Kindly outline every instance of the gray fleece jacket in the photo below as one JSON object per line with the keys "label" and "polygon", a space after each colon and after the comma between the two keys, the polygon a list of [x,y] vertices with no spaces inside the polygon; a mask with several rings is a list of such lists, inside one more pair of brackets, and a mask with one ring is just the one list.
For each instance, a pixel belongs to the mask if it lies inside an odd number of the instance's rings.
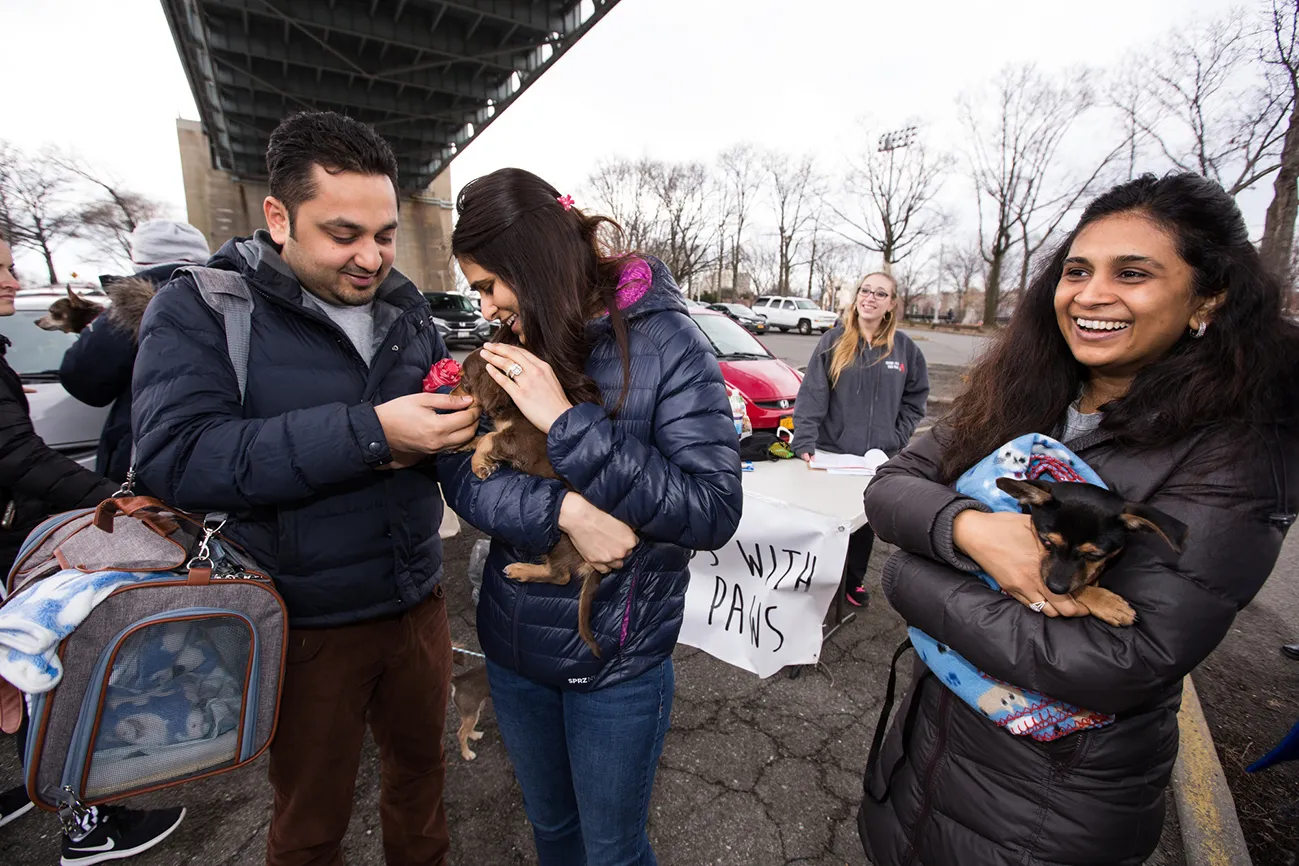
{"label": "gray fleece jacket", "polygon": [[797,455],[822,451],[861,455],[875,447],[892,457],[906,445],[925,412],[929,386],[926,361],[916,344],[904,333],[896,333],[892,352],[885,356],[883,348],[869,348],[859,354],[850,366],[843,371],[836,386],[831,388],[828,369],[835,344],[844,331],[842,325],[838,325],[821,338],[808,366],[795,403],[793,449]]}

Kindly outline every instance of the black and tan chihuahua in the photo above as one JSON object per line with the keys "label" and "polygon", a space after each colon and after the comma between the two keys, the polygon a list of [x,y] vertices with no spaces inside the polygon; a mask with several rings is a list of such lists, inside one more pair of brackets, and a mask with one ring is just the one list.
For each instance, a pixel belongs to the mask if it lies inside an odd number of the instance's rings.
{"label": "black and tan chihuahua", "polygon": [[55,300],[49,308],[46,314],[36,321],[37,326],[48,331],[62,331],[72,334],[79,334],[104,310],[103,306],[83,298],[68,287],[66,297]]}
{"label": "black and tan chihuahua", "polygon": [[1112,491],[1087,483],[1018,480],[1004,477],[997,479],[997,486],[1029,509],[1033,527],[1046,551],[1041,567],[1041,576],[1048,590],[1059,595],[1069,595],[1088,608],[1092,615],[1116,627],[1131,626],[1138,615],[1122,597],[1095,584],[1106,565],[1123,551],[1130,532],[1153,532],[1175,552],[1180,553],[1186,540],[1187,526],[1153,507],[1127,501]]}

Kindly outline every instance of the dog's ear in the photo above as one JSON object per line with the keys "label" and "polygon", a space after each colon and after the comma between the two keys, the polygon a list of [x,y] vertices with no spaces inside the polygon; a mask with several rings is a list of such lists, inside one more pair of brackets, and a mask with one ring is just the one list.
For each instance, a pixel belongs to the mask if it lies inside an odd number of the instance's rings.
{"label": "dog's ear", "polygon": [[79,301],[81,300],[79,296],[73,291],[70,285],[67,285],[66,288],[67,296],[70,302],[71,302],[75,305]]}
{"label": "dog's ear", "polygon": [[1181,553],[1184,547],[1188,530],[1185,524],[1155,508],[1143,504],[1130,502],[1125,504],[1119,518],[1128,531],[1145,531],[1154,533],[1164,540],[1174,552]]}
{"label": "dog's ear", "polygon": [[1054,501],[1049,482],[1041,480],[1023,480],[1006,477],[996,479],[996,483],[999,488],[1013,497],[1022,505],[1033,506],[1041,506]]}

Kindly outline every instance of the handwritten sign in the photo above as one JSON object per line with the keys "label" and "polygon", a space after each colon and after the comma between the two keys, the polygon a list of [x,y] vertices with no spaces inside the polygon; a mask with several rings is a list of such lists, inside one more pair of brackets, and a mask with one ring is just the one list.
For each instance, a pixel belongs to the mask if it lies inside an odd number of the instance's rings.
{"label": "handwritten sign", "polygon": [[735,537],[722,550],[697,552],[693,558],[680,641],[765,678],[790,665],[815,663],[820,655],[823,620],[839,586],[847,548],[848,528],[825,516],[751,493],[745,499],[743,516]]}

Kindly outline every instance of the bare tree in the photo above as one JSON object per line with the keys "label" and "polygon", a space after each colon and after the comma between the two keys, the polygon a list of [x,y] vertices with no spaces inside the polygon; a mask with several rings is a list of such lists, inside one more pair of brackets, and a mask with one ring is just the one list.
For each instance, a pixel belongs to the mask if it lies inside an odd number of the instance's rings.
{"label": "bare tree", "polygon": [[[657,201],[661,218],[658,235],[650,245],[681,283],[688,285],[712,264],[713,243],[716,227],[711,211],[709,172],[701,162],[656,162],[650,163],[649,186]],[[691,286],[691,294],[697,294],[698,288]]]}
{"label": "bare tree", "polygon": [[915,128],[880,136],[878,142],[870,140],[865,152],[850,160],[844,183],[846,196],[831,208],[844,224],[839,233],[848,240],[882,256],[884,270],[891,273],[892,267],[945,228],[946,220],[934,201],[954,160],[951,155],[930,151],[922,140],[915,140]]}
{"label": "bare tree", "polygon": [[776,219],[777,245],[777,271],[775,291],[782,296],[790,294],[793,272],[797,265],[800,252],[800,244],[816,217],[818,204],[823,195],[823,183],[811,157],[792,159],[788,154],[772,151],[764,155],[763,164],[768,197]]}
{"label": "bare tree", "polygon": [[[728,262],[731,272],[731,284],[733,289],[738,285],[744,246],[745,231],[749,226],[749,218],[754,204],[761,190],[762,172],[758,154],[751,144],[744,143],[732,147],[720,154],[718,161],[722,176],[721,186],[724,191],[724,210],[727,215],[726,223],[730,253]],[[719,261],[719,272],[723,263]]]}
{"label": "bare tree", "polygon": [[1299,3],[1294,0],[1272,0],[1270,12],[1270,44],[1263,55],[1272,70],[1274,81],[1289,93],[1290,111],[1285,130],[1279,169],[1275,178],[1273,198],[1268,208],[1260,249],[1265,266],[1284,279],[1293,296],[1292,252],[1295,240],[1296,215],[1299,210]]}
{"label": "bare tree", "polygon": [[[1154,52],[1129,64],[1110,101],[1125,115],[1125,123],[1177,170],[1198,173],[1215,180],[1233,196],[1278,170],[1286,117],[1295,101],[1292,88],[1272,86],[1258,61],[1258,30],[1251,16],[1239,10],[1219,19],[1195,21],[1169,35]],[[1134,96],[1140,90],[1147,98]]]}
{"label": "bare tree", "polygon": [[52,151],[50,158],[53,165],[97,189],[102,198],[80,209],[81,236],[92,243],[100,252],[113,259],[130,261],[129,237],[139,223],[166,215],[167,207],[162,203],[127,189],[118,179],[109,173],[92,167],[76,155]]}
{"label": "bare tree", "polygon": [[13,186],[14,178],[23,158],[13,146],[0,140],[0,236],[16,246],[19,242],[20,221],[18,215],[18,206],[14,197]]}
{"label": "bare tree", "polygon": [[660,208],[651,183],[652,164],[648,159],[635,160],[612,158],[600,161],[586,182],[588,190],[598,205],[623,227],[626,242],[631,249],[648,251],[653,239],[659,234]]}
{"label": "bare tree", "polygon": [[962,120],[969,134],[967,155],[978,207],[980,248],[988,268],[985,280],[984,327],[994,326],[999,308],[1001,285],[1012,249],[1019,246],[1025,260],[1021,267],[1021,280],[1034,253],[1080,200],[1092,191],[1108,167],[1127,147],[1126,139],[1097,160],[1092,171],[1072,174],[1061,168],[1060,145],[1077,120],[1093,108],[1095,100],[1088,70],[1077,70],[1057,79],[1047,78],[1031,64],[1004,68],[988,89],[977,95],[963,95],[959,102]]}
{"label": "bare tree", "polygon": [[11,243],[33,249],[44,257],[51,285],[58,282],[53,256],[54,249],[63,241],[77,235],[80,223],[76,210],[68,201],[73,184],[48,151],[32,158],[15,151],[3,167],[4,177],[0,179]]}
{"label": "bare tree", "polygon": [[942,275],[943,282],[951,285],[958,294],[956,310],[957,321],[964,321],[968,303],[976,289],[976,283],[981,276],[986,264],[977,240],[966,243],[948,244],[943,260]]}

